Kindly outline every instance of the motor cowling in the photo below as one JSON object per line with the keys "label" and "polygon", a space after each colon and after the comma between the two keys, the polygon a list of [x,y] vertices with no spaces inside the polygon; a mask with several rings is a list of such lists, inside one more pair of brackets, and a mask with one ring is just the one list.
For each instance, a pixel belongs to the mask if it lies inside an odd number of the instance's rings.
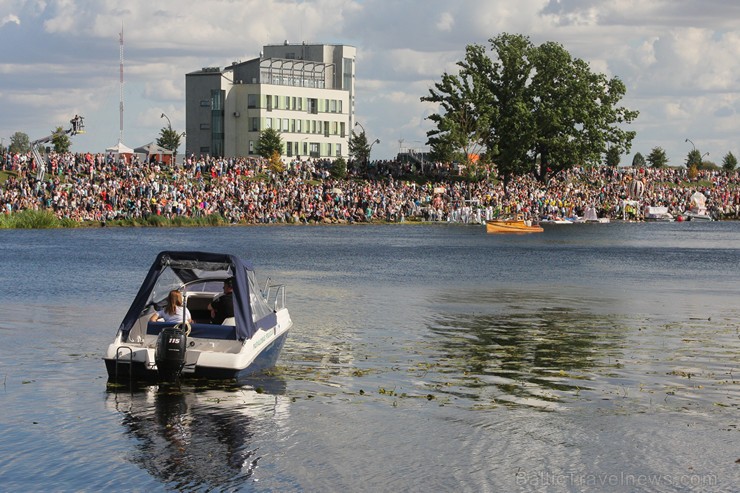
{"label": "motor cowling", "polygon": [[158,337],[155,350],[155,360],[160,380],[167,382],[176,382],[179,378],[181,372],[185,362],[187,337],[184,331],[178,327],[169,327],[162,330]]}

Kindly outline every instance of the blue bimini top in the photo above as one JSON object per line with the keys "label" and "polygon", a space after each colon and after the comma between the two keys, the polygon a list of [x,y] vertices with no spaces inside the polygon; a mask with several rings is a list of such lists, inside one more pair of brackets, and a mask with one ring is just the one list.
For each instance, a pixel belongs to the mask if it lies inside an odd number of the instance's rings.
{"label": "blue bimini top", "polygon": [[154,291],[167,292],[171,289],[179,289],[186,284],[200,280],[221,281],[233,277],[234,314],[236,335],[239,340],[249,339],[257,330],[252,314],[251,298],[262,300],[262,296],[250,296],[251,283],[249,273],[254,271],[252,264],[233,255],[204,252],[192,252],[162,251],[156,258],[144,280],[133,302],[118,329],[127,334],[152,303],[152,295]]}

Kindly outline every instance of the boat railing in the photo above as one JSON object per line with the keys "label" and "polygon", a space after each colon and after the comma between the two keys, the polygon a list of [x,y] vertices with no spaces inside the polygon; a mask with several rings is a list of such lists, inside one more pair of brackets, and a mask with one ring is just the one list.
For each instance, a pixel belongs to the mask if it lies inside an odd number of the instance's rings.
{"label": "boat railing", "polygon": [[275,311],[285,308],[285,285],[281,284],[271,284],[266,286],[265,298],[269,306]]}

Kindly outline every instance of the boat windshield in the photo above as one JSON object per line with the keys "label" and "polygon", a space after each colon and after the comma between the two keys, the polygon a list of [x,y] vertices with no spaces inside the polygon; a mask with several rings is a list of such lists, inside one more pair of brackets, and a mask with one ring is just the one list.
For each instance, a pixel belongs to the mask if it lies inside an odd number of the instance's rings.
{"label": "boat windshield", "polygon": [[166,266],[162,270],[151,292],[147,304],[158,303],[167,298],[170,291],[175,290],[183,290],[184,287],[187,292],[196,292],[219,293],[223,290],[223,279],[233,276],[230,271],[203,271],[194,269],[190,271],[186,271],[191,276],[196,277],[197,282],[189,281],[183,279],[170,267]]}
{"label": "boat windshield", "polygon": [[186,287],[186,293],[220,293],[223,288],[223,280],[207,280],[205,281],[201,281],[190,284]]}
{"label": "boat windshield", "polygon": [[249,284],[250,302],[253,322],[261,319],[269,314],[271,314],[273,310],[268,305],[267,301],[261,291],[257,284],[254,272],[249,270],[247,274]]}
{"label": "boat windshield", "polygon": [[175,290],[179,290],[183,285],[183,281],[177,276],[173,270],[167,267],[161,271],[161,273],[157,280],[157,281],[150,294],[147,304],[156,303],[160,302],[165,299],[166,299],[170,291]]}

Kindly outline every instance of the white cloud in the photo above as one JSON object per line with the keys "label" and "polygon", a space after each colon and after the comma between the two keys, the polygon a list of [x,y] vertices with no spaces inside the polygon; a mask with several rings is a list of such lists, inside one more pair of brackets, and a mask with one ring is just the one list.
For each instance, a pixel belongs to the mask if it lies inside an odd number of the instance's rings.
{"label": "white cloud", "polygon": [[14,23],[12,24],[20,25],[20,21],[19,17],[13,14],[10,14],[6,15],[0,19],[0,27],[4,26],[7,24]]}
{"label": "white cloud", "polygon": [[440,31],[448,32],[452,30],[455,24],[454,17],[451,13],[447,12],[443,12],[439,17],[435,27]]}

